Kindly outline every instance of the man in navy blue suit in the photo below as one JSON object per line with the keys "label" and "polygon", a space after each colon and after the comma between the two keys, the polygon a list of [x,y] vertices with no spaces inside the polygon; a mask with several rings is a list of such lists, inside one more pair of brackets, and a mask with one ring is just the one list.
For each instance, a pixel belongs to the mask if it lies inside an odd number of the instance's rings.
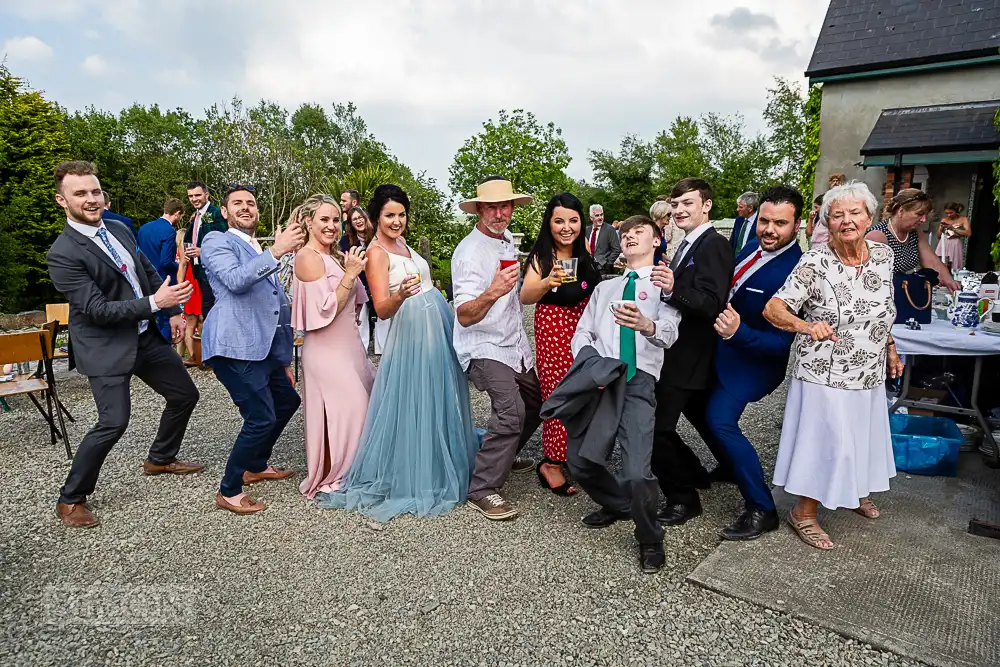
{"label": "man in navy blue suit", "polygon": [[727,307],[716,320],[715,329],[719,336],[715,359],[716,381],[706,401],[704,421],[698,429],[726,472],[738,486],[745,501],[745,510],[736,522],[722,531],[722,538],[730,540],[751,540],[779,527],[779,518],[756,451],[739,427],[739,420],[747,405],[760,400],[775,390],[784,380],[794,334],[779,330],[764,318],[763,311],[767,302],[784,283],[802,255],[802,250],[796,242],[803,206],[802,195],[791,187],[780,186],[769,189],[762,197],[757,222],[757,234],[738,256]]}
{"label": "man in navy blue suit", "polygon": [[737,217],[735,221],[730,240],[735,256],[739,256],[746,247],[756,239],[757,233],[756,226],[758,215],[758,195],[754,192],[746,192],[737,199]]}
{"label": "man in navy blue suit", "polygon": [[[176,275],[178,271],[176,239],[176,228],[183,215],[183,204],[179,199],[169,198],[164,203],[162,216],[143,225],[139,230],[137,238],[139,250],[145,255],[163,281],[169,284],[177,284]],[[157,313],[158,328],[167,340],[171,340],[169,318]]]}
{"label": "man in navy blue suit", "polygon": [[102,191],[104,202],[104,210],[102,214],[102,219],[116,221],[123,223],[130,229],[138,233],[138,228],[132,219],[114,212],[110,210],[110,196],[106,191]]}

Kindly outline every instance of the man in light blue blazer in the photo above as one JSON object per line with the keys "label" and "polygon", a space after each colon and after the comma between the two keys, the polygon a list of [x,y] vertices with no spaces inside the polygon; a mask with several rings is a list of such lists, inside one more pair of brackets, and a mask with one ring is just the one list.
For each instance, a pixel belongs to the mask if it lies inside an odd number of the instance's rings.
{"label": "man in light blue blazer", "polygon": [[217,507],[239,514],[251,514],[265,509],[265,505],[243,492],[243,485],[290,477],[294,471],[273,468],[268,463],[275,443],[300,403],[290,368],[293,356],[293,334],[289,301],[277,279],[280,259],[303,246],[304,232],[300,226],[277,230],[274,244],[264,252],[254,237],[259,217],[254,191],[250,186],[234,185],[225,196],[221,212],[230,226],[227,232],[215,231],[205,235],[200,257],[215,296],[215,303],[205,320],[202,333],[202,354],[239,408],[244,421],[231,452],[216,500]]}
{"label": "man in light blue blazer", "polygon": [[713,472],[720,481],[726,477],[737,484],[745,501],[745,510],[735,523],[722,531],[722,538],[730,540],[751,540],[779,527],[779,519],[757,452],[740,428],[739,419],[749,403],[761,400],[775,390],[784,381],[794,334],[777,329],[762,316],[765,305],[784,283],[803,254],[795,239],[801,220],[803,201],[801,194],[792,188],[780,186],[764,192],[757,218],[756,233],[738,256],[727,307],[717,318],[715,329],[719,336],[715,360],[716,381],[707,399],[700,431],[711,449],[720,460],[720,470]]}

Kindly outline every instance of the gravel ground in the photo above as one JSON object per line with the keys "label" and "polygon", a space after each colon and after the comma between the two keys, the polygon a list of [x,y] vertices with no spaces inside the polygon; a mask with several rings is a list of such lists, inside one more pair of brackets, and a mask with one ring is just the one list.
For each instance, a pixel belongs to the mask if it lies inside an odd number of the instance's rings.
{"label": "gravel ground", "polygon": [[[142,382],[133,382],[133,418],[128,432],[106,461],[93,504],[104,524],[94,531],[68,531],[60,526],[52,509],[68,465],[42,429],[42,421],[26,401],[11,400],[15,413],[0,415],[0,659],[3,665],[534,665],[918,665],[793,618],[684,583],[685,577],[718,543],[717,531],[732,520],[741,506],[737,491],[725,485],[705,494],[705,515],[666,534],[667,567],[655,577],[639,573],[631,525],[622,522],[602,531],[587,531],[578,520],[594,507],[583,494],[566,500],[542,491],[531,474],[515,476],[505,490],[523,515],[513,522],[489,523],[465,506],[436,519],[399,518],[382,527],[354,513],[318,509],[298,496],[296,482],[268,483],[253,489],[270,507],[258,516],[238,517],[214,509],[213,496],[240,419],[225,391],[209,372],[193,373],[202,395],[181,454],[208,466],[204,474],[182,478],[144,478],[138,468],[156,428],[162,403]],[[770,468],[776,454],[784,396],[782,391],[748,410],[743,423]],[[85,381],[73,373],[62,380],[63,399],[78,421],[68,426],[74,447],[97,416]],[[305,471],[300,412],[276,448],[274,463]],[[480,426],[488,419],[488,401],[474,392],[474,410]],[[712,460],[694,434],[686,430],[705,458]]]}

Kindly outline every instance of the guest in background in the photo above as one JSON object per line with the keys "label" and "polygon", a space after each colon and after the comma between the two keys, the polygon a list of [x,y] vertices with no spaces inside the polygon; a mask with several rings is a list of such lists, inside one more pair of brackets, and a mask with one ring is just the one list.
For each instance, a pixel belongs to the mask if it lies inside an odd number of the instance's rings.
{"label": "guest in background", "polygon": [[[582,232],[584,216],[582,203],[572,194],[561,193],[554,196],[547,205],[538,237],[526,260],[520,299],[523,305],[537,304],[534,315],[536,370],[544,402],[566,374],[573,362],[571,341],[581,316],[601,276],[593,259],[586,250]],[[557,495],[569,495],[577,491],[567,481],[563,469],[566,459],[566,430],[558,418],[543,421],[542,432],[543,458],[536,468],[540,483]],[[566,271],[557,261],[577,259],[576,275],[572,281],[564,282]]]}
{"label": "guest in background", "polygon": [[820,195],[814,198],[812,208],[807,222],[806,231],[806,235],[810,242],[810,247],[814,247],[818,245],[829,243],[829,232],[825,224],[820,220],[818,215],[822,205],[823,195]]}
{"label": "guest in background", "polygon": [[[653,281],[662,291],[661,298],[679,310],[682,314],[677,341],[664,352],[663,372],[657,383],[657,401],[652,468],[668,502],[660,516],[662,524],[672,526],[679,525],[703,513],[696,487],[708,487],[709,477],[698,457],[677,434],[676,427],[682,412],[694,425],[704,413],[707,395],[714,381],[714,360],[717,336],[713,327],[719,315],[725,308],[733,275],[735,257],[729,243],[711,224],[709,215],[713,205],[713,192],[709,183],[701,179],[689,178],[677,182],[672,191],[674,221],[686,234],[668,267],[661,264],[653,268]],[[701,435],[708,445],[712,440],[703,427]]]}
{"label": "guest in background", "polygon": [[119,222],[125,225],[134,232],[138,232],[138,227],[133,220],[123,215],[113,212],[110,207],[111,200],[110,196],[106,191],[102,191],[102,193],[104,204],[104,210],[102,214],[102,219],[110,220]]}
{"label": "guest in background", "polygon": [[961,203],[953,202],[945,205],[944,216],[939,224],[939,232],[940,236],[937,248],[936,254],[946,265],[951,271],[965,268],[964,248],[963,239],[971,236],[971,229],[968,217],[961,215],[965,208]]}
{"label": "guest in background", "polygon": [[307,244],[295,254],[292,321],[294,329],[307,332],[302,347],[302,357],[307,475],[300,485],[300,491],[310,500],[318,492],[326,493],[340,489],[344,478],[354,459],[362,434],[375,372],[357,335],[356,318],[367,297],[360,280],[366,261],[364,248],[354,245],[345,253],[339,249],[341,218],[339,205],[330,195],[320,194],[309,197],[297,210],[297,219],[288,223],[302,225]]}
{"label": "guest in background", "polygon": [[818,246],[805,253],[784,284],[766,306],[765,317],[777,328],[796,334],[792,379],[788,394],[773,483],[800,498],[787,517],[797,534],[806,544],[823,550],[835,546],[817,521],[817,506],[850,508],[870,520],[879,517],[879,511],[868,496],[874,492],[887,491],[895,471],[884,385],[887,371],[890,378],[901,377],[903,368],[890,333],[896,311],[893,299],[893,254],[887,246],[864,238],[877,208],[877,201],[864,183],[853,182],[833,188],[825,194],[820,216],[830,229],[830,244]]}
{"label": "guest in background", "polygon": [[[169,198],[164,201],[162,216],[146,223],[139,229],[137,240],[139,249],[151,263],[162,280],[171,284],[177,284],[178,266],[177,262],[176,229],[183,215],[183,204],[179,199]],[[169,318],[165,312],[157,312],[158,329],[168,343],[172,339]]]}
{"label": "guest in background", "polygon": [[801,195],[792,188],[782,186],[769,189],[762,195],[757,224],[758,237],[748,245],[737,259],[736,270],[730,288],[728,305],[714,323],[718,336],[715,361],[715,381],[707,400],[700,433],[706,432],[716,441],[709,448],[722,454],[720,466],[727,479],[736,483],[744,499],[745,509],[736,522],[722,531],[722,538],[730,540],[751,540],[778,528],[780,522],[757,452],[740,427],[740,419],[748,404],[759,401],[779,387],[785,378],[793,335],[776,328],[764,318],[763,311],[768,301],[782,286],[802,255],[802,250],[796,242],[804,202]]}
{"label": "guest in background", "polygon": [[[183,340],[177,343],[176,348],[178,355],[183,359],[185,367],[194,367],[200,365],[200,355],[195,355],[194,338],[196,331],[200,337],[202,323],[201,308],[201,294],[197,283],[194,278],[191,264],[183,250],[183,240],[186,229],[182,228],[176,231],[176,240],[178,271],[176,277],[177,282],[187,282],[192,288],[191,295],[183,305],[183,312],[185,323]],[[185,358],[185,348],[187,352],[187,358]]]}
{"label": "guest in background", "polygon": [[358,191],[349,189],[342,192],[340,196],[340,207],[342,214],[342,236],[346,234],[349,221],[349,212],[355,208],[360,206],[360,195]]}
{"label": "guest in background", "polygon": [[888,245],[893,255],[893,271],[898,274],[911,273],[921,267],[931,269],[938,273],[938,279],[945,288],[953,292],[961,289],[961,285],[952,278],[950,270],[934,253],[929,244],[926,232],[919,229],[926,223],[927,217],[933,208],[933,203],[930,197],[918,189],[909,188],[901,190],[885,207],[886,219],[872,227],[867,236],[868,240]]}
{"label": "guest in background", "polygon": [[219,208],[209,201],[209,193],[203,182],[193,181],[187,185],[187,196],[191,205],[195,210],[187,229],[184,241],[185,253],[192,264],[194,275],[201,291],[203,313],[206,318],[215,302],[211,283],[205,274],[200,259],[202,245],[206,235],[212,231],[227,232],[228,226]]}
{"label": "guest in background", "polygon": [[[364,209],[356,206],[347,212],[347,232],[340,238],[340,250],[344,253],[349,252],[350,248],[357,247],[367,250],[374,238],[374,229],[368,216]],[[375,336],[376,325],[378,317],[371,303],[371,294],[366,272],[362,271],[360,279],[368,299],[362,308],[358,326],[364,348],[368,349],[369,343]],[[385,341],[384,334],[382,340],[378,346],[377,352],[381,353]],[[389,332],[387,319],[385,334]]]}
{"label": "guest in background", "polygon": [[666,258],[669,262],[684,237],[684,231],[673,222],[673,212],[670,198],[665,198],[654,202],[650,208],[649,215],[660,230],[661,240],[654,257],[654,267]]}
{"label": "guest in background", "polygon": [[275,230],[275,242],[265,251],[254,236],[260,216],[252,186],[233,185],[224,198],[222,212],[229,225],[228,232],[211,232],[206,236],[202,255],[206,276],[210,279],[218,303],[205,317],[202,339],[203,361],[209,364],[240,410],[244,422],[231,451],[215,502],[217,507],[241,515],[263,511],[267,506],[243,492],[244,485],[289,478],[294,471],[271,467],[269,463],[276,442],[302,401],[295,390],[291,368],[293,348],[290,305],[275,276],[282,256],[298,250],[305,239],[301,226]]}
{"label": "guest in background", "polygon": [[737,213],[730,239],[734,252],[734,256],[740,254],[750,241],[757,238],[756,225],[759,198],[756,192],[744,192],[737,200]]}
{"label": "guest in background", "polygon": [[846,177],[844,173],[834,173],[829,176],[828,181],[828,190],[837,187],[846,183]]}
{"label": "guest in background", "polygon": [[590,205],[590,224],[586,232],[587,246],[599,269],[603,273],[613,273],[614,265],[621,252],[619,237],[617,232],[611,224],[605,225],[603,207],[598,204]]}
{"label": "guest in background", "polygon": [[[366,269],[378,317],[393,320],[371,395],[359,450],[342,489],[319,497],[321,507],[354,509],[381,522],[406,513],[422,516],[444,514],[464,500],[478,443],[471,413],[468,384],[452,345],[453,313],[441,294],[433,288],[428,263],[404,241],[410,202],[405,192],[396,185],[386,184],[376,187],[369,204],[370,219],[376,223],[376,237],[369,250]],[[355,332],[353,345],[360,349]]]}

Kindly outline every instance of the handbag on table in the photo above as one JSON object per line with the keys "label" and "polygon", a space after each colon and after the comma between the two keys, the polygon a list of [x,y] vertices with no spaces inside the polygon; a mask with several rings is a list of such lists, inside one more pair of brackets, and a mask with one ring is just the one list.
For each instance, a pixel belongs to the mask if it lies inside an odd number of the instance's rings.
{"label": "handbag on table", "polygon": [[897,310],[895,324],[904,323],[912,319],[921,324],[930,324],[932,315],[933,287],[939,283],[937,272],[931,269],[924,268],[912,273],[904,274],[897,273],[893,275],[894,291],[894,302]]}

